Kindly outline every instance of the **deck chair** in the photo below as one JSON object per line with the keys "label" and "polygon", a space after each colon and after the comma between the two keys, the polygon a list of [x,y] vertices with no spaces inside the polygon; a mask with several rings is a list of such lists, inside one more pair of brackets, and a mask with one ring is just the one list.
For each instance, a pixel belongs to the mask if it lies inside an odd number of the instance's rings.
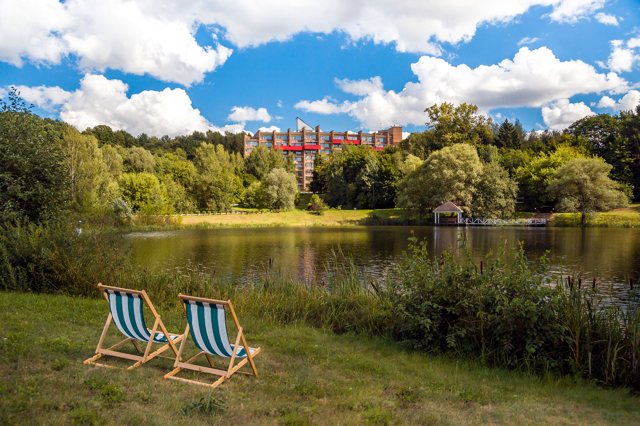
{"label": "deck chair", "polygon": [[[179,294],[180,299],[186,312],[187,324],[184,335],[174,366],[174,370],[166,374],[163,378],[206,386],[214,389],[236,372],[249,375],[251,374],[237,371],[249,361],[254,375],[258,375],[253,359],[260,351],[260,348],[251,348],[247,345],[242,328],[239,323],[233,308],[231,301],[223,301],[186,296]],[[221,377],[212,384],[175,377],[174,376],[183,369],[208,373]],[[180,361],[189,331],[195,344],[201,351],[192,358],[185,362]],[[230,344],[227,332],[225,308],[229,310],[238,331],[234,345]],[[215,368],[211,355],[216,355],[225,358],[230,358],[230,362],[226,371]],[[193,363],[205,354],[210,367],[202,367]],[[243,360],[234,366],[235,358],[242,358]]]}
{"label": "deck chair", "polygon": [[[84,361],[84,364],[91,364],[103,367],[112,367],[94,362],[105,355],[137,361],[126,370],[132,369],[159,355],[170,347],[177,356],[178,352],[175,344],[183,339],[184,335],[168,333],[160,317],[154,308],[145,291],[139,291],[107,286],[100,283],[98,287],[109,304],[110,312],[108,316],[94,356]],[[126,339],[106,349],[101,348],[112,319],[121,333],[125,335]],[[155,319],[154,324],[151,330],[146,327],[143,312],[144,302],[149,307]],[[136,350],[144,355],[140,356],[115,351],[129,342],[133,344]],[[150,351],[153,343],[165,344],[151,354]],[[147,343],[144,353],[139,345],[138,341]],[[159,327],[162,332],[157,333]]]}

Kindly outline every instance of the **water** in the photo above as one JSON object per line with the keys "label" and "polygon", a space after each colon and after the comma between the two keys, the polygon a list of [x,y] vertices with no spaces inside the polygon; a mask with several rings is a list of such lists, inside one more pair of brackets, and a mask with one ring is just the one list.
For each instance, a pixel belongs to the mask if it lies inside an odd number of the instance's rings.
{"label": "water", "polygon": [[384,276],[386,270],[395,266],[408,245],[408,238],[414,235],[418,238],[427,240],[429,252],[437,257],[445,250],[456,252],[459,247],[458,237],[461,232],[468,240],[468,247],[476,252],[474,258],[479,262],[490,251],[498,252],[498,246],[506,241],[506,249],[512,249],[522,240],[528,258],[534,264],[547,250],[551,264],[550,273],[554,275],[576,274],[589,281],[596,277],[599,283],[620,288],[631,276],[637,282],[640,277],[640,229],[591,228],[475,227],[371,227],[367,228],[261,228],[162,231],[127,234],[127,239],[132,243],[134,261],[145,268],[194,269],[206,270],[239,282],[250,280],[272,259],[276,267],[293,276],[306,279],[314,275],[322,276],[326,262],[331,260],[333,251],[341,249],[343,253],[351,255],[359,266],[365,270],[370,278],[378,279]]}

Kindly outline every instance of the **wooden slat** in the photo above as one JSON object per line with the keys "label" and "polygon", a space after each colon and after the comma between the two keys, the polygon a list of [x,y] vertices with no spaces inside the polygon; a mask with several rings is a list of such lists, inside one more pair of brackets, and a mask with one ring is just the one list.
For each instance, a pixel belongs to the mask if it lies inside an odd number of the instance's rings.
{"label": "wooden slat", "polygon": [[118,352],[111,350],[105,349],[101,349],[100,352],[101,354],[128,359],[136,361],[142,361],[143,357],[138,356],[125,353]]}
{"label": "wooden slat", "polygon": [[204,367],[196,365],[178,362],[177,365],[178,367],[195,371],[203,372],[220,376],[226,376],[228,372],[220,370],[207,367]]}
{"label": "wooden slat", "polygon": [[223,301],[219,300],[202,298],[190,296],[179,294],[178,297],[183,300],[195,301],[200,302],[213,304],[217,304],[227,306],[229,305],[229,301]]}
{"label": "wooden slat", "polygon": [[212,384],[205,383],[187,379],[185,379],[173,376],[165,376],[166,380],[167,379],[175,380],[187,383],[194,384],[207,387],[214,388],[218,386],[226,379],[224,376],[222,377]]}
{"label": "wooden slat", "polygon": [[133,294],[141,295],[144,293],[141,291],[128,289],[111,286],[108,286],[100,284],[97,286],[101,289],[125,292]]}

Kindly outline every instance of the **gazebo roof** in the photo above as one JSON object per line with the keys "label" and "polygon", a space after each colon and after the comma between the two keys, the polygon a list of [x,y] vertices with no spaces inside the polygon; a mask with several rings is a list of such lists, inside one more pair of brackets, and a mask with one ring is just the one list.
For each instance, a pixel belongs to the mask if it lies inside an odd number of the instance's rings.
{"label": "gazebo roof", "polygon": [[464,211],[461,209],[452,202],[450,201],[449,201],[434,209],[433,213],[461,213]]}

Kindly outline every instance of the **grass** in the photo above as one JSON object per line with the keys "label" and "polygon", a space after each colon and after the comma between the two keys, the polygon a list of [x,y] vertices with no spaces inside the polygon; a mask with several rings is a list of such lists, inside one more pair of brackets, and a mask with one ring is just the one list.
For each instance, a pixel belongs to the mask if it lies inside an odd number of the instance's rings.
{"label": "grass", "polygon": [[182,225],[188,227],[194,225],[198,225],[202,227],[248,227],[281,226],[301,227],[312,226],[365,226],[367,218],[374,214],[386,218],[402,218],[402,209],[354,210],[329,210],[321,216],[305,210],[297,209],[296,210],[276,213],[270,212],[260,214],[212,215],[186,216],[182,217]]}
{"label": "grass", "polygon": [[[385,338],[367,338],[346,334],[340,335],[295,323],[284,326],[246,315],[240,318],[250,345],[262,347],[262,352],[256,359],[259,377],[237,375],[210,394],[224,407],[210,399],[208,389],[161,379],[172,364],[168,359],[156,359],[132,371],[85,366],[81,362],[92,355],[108,310],[105,300],[2,292],[0,298],[0,424],[148,424],[152,425],[231,424],[261,425],[418,424],[458,425],[475,424],[564,424],[568,425],[599,424],[640,424],[640,405],[637,398],[624,389],[607,390],[588,382],[570,378],[540,378],[406,350]],[[169,331],[182,332],[185,321],[174,309],[160,312]],[[118,336],[112,327],[106,344],[115,342]],[[124,362],[110,358],[106,362],[114,366],[127,366]],[[188,356],[196,350],[190,340]]]}

